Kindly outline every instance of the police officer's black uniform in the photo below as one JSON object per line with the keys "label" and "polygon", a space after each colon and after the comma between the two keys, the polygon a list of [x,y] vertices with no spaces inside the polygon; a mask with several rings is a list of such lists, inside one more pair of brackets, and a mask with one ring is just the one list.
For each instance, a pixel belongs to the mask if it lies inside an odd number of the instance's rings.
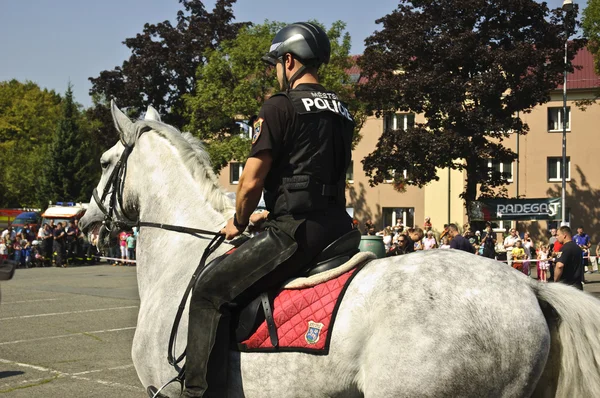
{"label": "police officer's black uniform", "polygon": [[580,290],[583,290],[583,272],[582,249],[572,240],[563,245],[560,252],[558,252],[556,262],[563,263],[563,271],[560,282],[570,285]]}
{"label": "police officer's black uniform", "polygon": [[[265,150],[270,150],[273,162],[265,181],[264,192],[266,206],[270,213],[264,224],[266,230],[242,245],[215,267],[210,267],[202,274],[193,291],[190,310],[186,367],[185,396],[226,397],[229,330],[227,303],[245,302],[258,296],[261,292],[278,287],[286,280],[300,273],[329,244],[352,229],[352,221],[345,209],[345,173],[351,159],[351,142],[354,123],[345,106],[334,93],[326,91],[320,84],[300,84],[294,89],[275,95],[265,102],[254,125],[254,135],[250,158]],[[316,29],[312,24],[293,24],[302,26]]]}

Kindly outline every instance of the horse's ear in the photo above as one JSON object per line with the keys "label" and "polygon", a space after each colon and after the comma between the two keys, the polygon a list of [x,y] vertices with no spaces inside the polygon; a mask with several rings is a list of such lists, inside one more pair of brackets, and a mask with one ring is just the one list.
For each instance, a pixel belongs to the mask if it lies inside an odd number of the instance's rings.
{"label": "horse's ear", "polygon": [[157,110],[150,105],[149,105],[146,112],[144,119],[145,120],[149,120],[161,122],[161,118],[160,115]]}
{"label": "horse's ear", "polygon": [[114,123],[116,128],[119,133],[121,141],[126,143],[125,137],[131,129],[133,124],[131,120],[119,109],[114,100],[111,100],[111,111]]}

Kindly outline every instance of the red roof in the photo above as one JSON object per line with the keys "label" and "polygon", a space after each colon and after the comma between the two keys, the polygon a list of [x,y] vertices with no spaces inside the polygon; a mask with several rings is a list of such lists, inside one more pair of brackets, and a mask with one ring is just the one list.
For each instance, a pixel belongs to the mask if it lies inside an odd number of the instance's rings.
{"label": "red roof", "polygon": [[[594,68],[594,61],[593,56],[588,49],[585,47],[579,50],[572,62],[574,66],[582,66],[578,69],[575,69],[573,73],[569,73],[567,77],[567,89],[585,89],[600,88],[600,75],[596,74]],[[353,76],[359,84],[363,84],[368,81],[367,77],[361,75],[361,70],[357,64],[360,55],[352,55],[353,66],[346,71],[351,77]],[[556,88],[562,90],[562,83]]]}
{"label": "red roof", "polygon": [[[575,67],[580,66],[582,67],[579,69],[575,69],[574,72],[567,75],[567,89],[581,89],[600,88],[600,76],[595,73],[593,56],[588,49],[585,47],[579,50],[572,62]],[[563,86],[561,83],[557,88],[562,90]]]}
{"label": "red roof", "polygon": [[347,73],[351,78],[353,82],[358,82],[358,84],[363,84],[367,82],[368,80],[366,77],[361,75],[361,70],[357,64],[358,60],[360,57],[360,55],[352,55],[350,57],[352,61],[353,65],[351,68],[347,69]]}

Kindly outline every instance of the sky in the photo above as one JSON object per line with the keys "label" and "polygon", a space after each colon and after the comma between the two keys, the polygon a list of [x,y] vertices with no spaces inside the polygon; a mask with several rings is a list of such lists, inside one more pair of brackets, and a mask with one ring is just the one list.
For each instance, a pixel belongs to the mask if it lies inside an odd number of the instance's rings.
{"label": "sky", "polygon": [[[75,100],[87,107],[91,105],[89,77],[97,77],[101,71],[114,69],[130,57],[130,52],[121,42],[142,32],[145,23],[157,23],[166,20],[175,20],[177,11],[182,8],[177,0],[0,0],[0,81],[15,79],[23,82],[27,80],[35,82],[42,87],[64,93],[70,81],[73,86]],[[352,38],[351,54],[360,54],[364,49],[364,40],[381,27],[374,22],[396,9],[399,0],[376,0],[351,2],[347,0],[304,0],[300,2],[292,2],[284,0],[238,0],[233,8],[237,22],[249,21],[255,23],[270,21],[294,22],[315,19],[328,26],[337,19],[344,21]],[[549,8],[560,7],[563,0],[548,0]],[[215,0],[205,0],[204,5],[211,11]],[[586,3],[582,0],[574,0],[583,8]]]}

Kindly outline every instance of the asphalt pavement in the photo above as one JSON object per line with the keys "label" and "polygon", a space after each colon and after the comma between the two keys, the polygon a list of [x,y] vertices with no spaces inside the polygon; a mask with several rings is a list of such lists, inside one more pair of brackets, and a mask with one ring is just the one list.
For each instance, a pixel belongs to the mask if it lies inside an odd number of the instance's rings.
{"label": "asphalt pavement", "polygon": [[115,267],[107,265],[83,266],[84,267],[18,269],[13,280],[1,283],[0,322],[0,397],[30,398],[43,397],[104,397],[141,398],[147,396],[137,377],[131,358],[131,347],[139,305],[135,267]]}

